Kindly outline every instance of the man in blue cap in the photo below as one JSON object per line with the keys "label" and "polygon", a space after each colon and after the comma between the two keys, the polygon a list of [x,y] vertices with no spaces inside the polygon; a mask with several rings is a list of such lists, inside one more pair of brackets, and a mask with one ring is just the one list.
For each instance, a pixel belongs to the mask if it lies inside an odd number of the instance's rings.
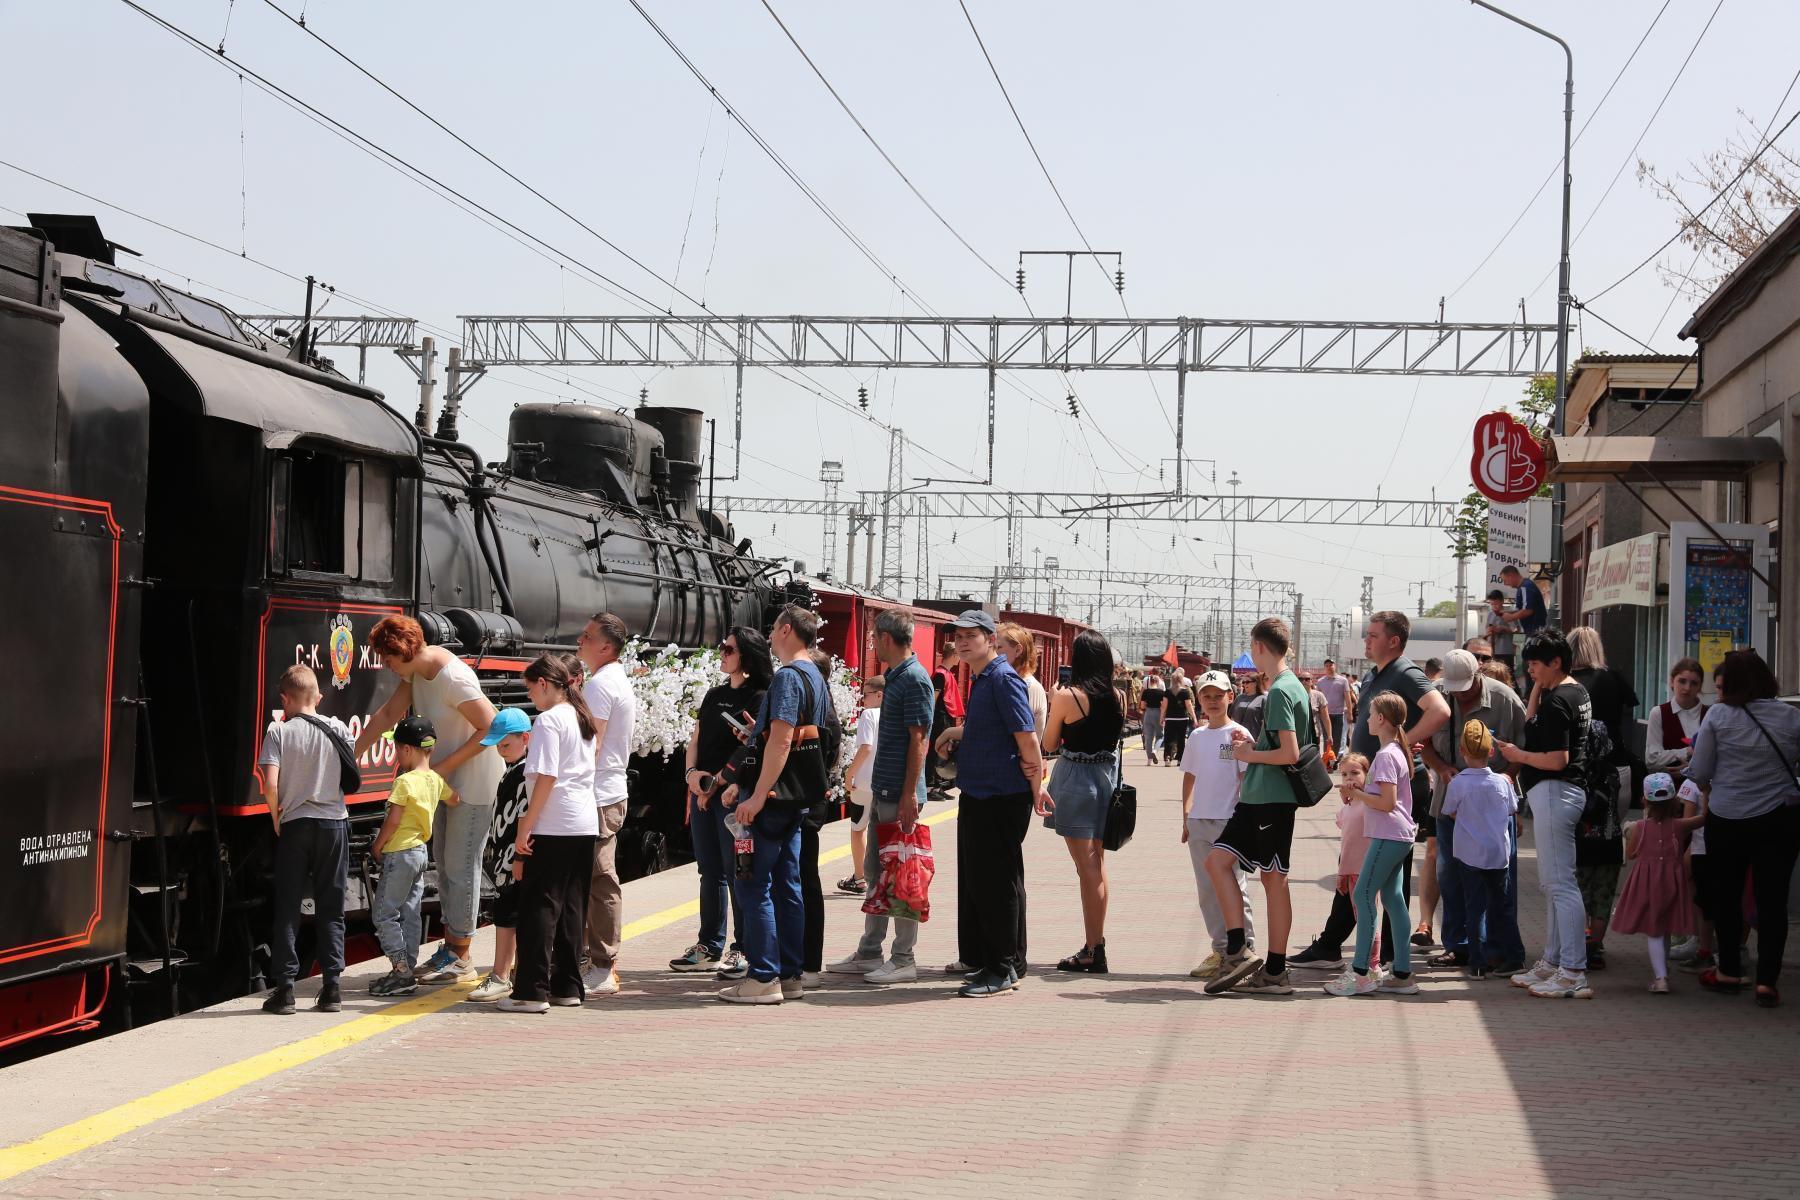
{"label": "man in blue cap", "polygon": [[530,741],[531,717],[523,709],[514,707],[499,711],[480,744],[495,747],[507,766],[498,787],[481,868],[496,892],[490,915],[496,931],[493,968],[464,999],[479,1003],[494,1003],[511,996],[519,890],[512,869],[518,822],[528,808],[529,796],[524,767]]}
{"label": "man in blue cap", "polygon": [[1022,843],[1029,827],[1042,770],[1041,750],[1025,682],[996,650],[996,623],[992,615],[979,609],[964,611],[952,624],[955,651],[972,675],[963,724],[946,731],[939,741],[939,755],[955,752],[961,808],[958,824],[958,899],[962,960],[974,970],[959,994],[977,999],[997,995],[1017,987],[1021,968],[1020,927],[1025,895]]}

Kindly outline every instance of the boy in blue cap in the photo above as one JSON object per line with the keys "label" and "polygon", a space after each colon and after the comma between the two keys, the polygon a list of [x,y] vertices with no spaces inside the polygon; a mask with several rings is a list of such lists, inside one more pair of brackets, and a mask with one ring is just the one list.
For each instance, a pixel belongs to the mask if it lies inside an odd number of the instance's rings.
{"label": "boy in blue cap", "polygon": [[483,869],[496,893],[491,915],[495,930],[494,966],[465,999],[480,1003],[493,1003],[512,995],[511,976],[515,952],[518,888],[512,869],[517,827],[530,802],[524,767],[530,741],[531,717],[522,709],[514,707],[499,711],[480,744],[495,747],[508,766],[497,787],[493,815],[483,859]]}

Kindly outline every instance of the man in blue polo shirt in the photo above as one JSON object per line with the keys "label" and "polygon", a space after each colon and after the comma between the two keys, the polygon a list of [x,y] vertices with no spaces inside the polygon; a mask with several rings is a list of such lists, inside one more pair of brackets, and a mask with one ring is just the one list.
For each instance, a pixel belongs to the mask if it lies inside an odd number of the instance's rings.
{"label": "man in blue polo shirt", "polygon": [[1517,625],[1519,633],[1526,638],[1543,631],[1548,621],[1547,605],[1542,591],[1534,581],[1527,583],[1519,566],[1508,564],[1501,569],[1500,578],[1506,590],[1514,596],[1515,611],[1500,613],[1496,619],[1510,625]]}
{"label": "man in blue polo shirt", "polygon": [[[884,667],[884,690],[871,774],[872,825],[877,832],[882,823],[898,822],[905,831],[913,828],[926,798],[924,767],[936,699],[932,685],[913,652],[914,621],[907,613],[887,609],[878,616],[874,628],[874,652]],[[826,965],[826,973],[863,976],[864,981],[883,985],[917,980],[914,950],[919,931],[918,921],[895,916],[891,959],[883,961],[882,950],[889,921],[886,915],[867,914],[860,944],[849,958]],[[863,867],[872,887],[881,875],[878,836],[869,837]]]}
{"label": "man in blue polo shirt", "polygon": [[955,751],[960,804],[958,843],[958,900],[962,958],[974,971],[959,993],[969,997],[988,997],[1015,989],[1019,980],[1020,926],[1025,894],[1022,844],[1030,824],[1043,762],[1026,685],[996,648],[996,621],[983,610],[968,610],[952,624],[956,652],[972,676],[963,724],[946,731],[939,740],[940,755]]}

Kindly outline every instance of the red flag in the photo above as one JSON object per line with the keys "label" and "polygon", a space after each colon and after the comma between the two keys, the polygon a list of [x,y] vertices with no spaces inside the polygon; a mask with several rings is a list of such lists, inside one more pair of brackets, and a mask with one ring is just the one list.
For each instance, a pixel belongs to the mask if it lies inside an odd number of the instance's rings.
{"label": "red flag", "polygon": [[1172,668],[1179,668],[1180,662],[1176,642],[1171,641],[1167,649],[1159,660]]}

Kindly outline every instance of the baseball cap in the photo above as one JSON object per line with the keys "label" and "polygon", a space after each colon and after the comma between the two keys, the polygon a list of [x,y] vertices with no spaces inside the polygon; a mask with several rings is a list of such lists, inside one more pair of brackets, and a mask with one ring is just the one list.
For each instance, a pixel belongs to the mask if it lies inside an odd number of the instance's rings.
{"label": "baseball cap", "polygon": [[1206,673],[1198,680],[1195,686],[1197,691],[1212,688],[1229,693],[1234,690],[1229,676],[1225,671],[1215,670]]}
{"label": "baseball cap", "polygon": [[436,743],[434,726],[427,718],[415,715],[403,719],[392,729],[383,733],[382,737],[400,744],[422,749],[433,749]]}
{"label": "baseball cap", "polygon": [[1473,654],[1463,649],[1455,649],[1448,652],[1443,659],[1440,683],[1445,692],[1458,693],[1468,690],[1478,676],[1478,664]]}
{"label": "baseball cap", "polygon": [[531,718],[521,708],[509,707],[498,712],[488,731],[481,740],[482,746],[495,746],[507,736],[528,731],[531,727]]}
{"label": "baseball cap", "polygon": [[996,633],[997,625],[993,616],[980,609],[964,610],[952,623],[952,627],[961,629],[972,628],[979,628],[990,634]]}
{"label": "baseball cap", "polygon": [[1667,802],[1676,798],[1676,786],[1672,777],[1668,772],[1652,772],[1644,778],[1644,800],[1652,802]]}

